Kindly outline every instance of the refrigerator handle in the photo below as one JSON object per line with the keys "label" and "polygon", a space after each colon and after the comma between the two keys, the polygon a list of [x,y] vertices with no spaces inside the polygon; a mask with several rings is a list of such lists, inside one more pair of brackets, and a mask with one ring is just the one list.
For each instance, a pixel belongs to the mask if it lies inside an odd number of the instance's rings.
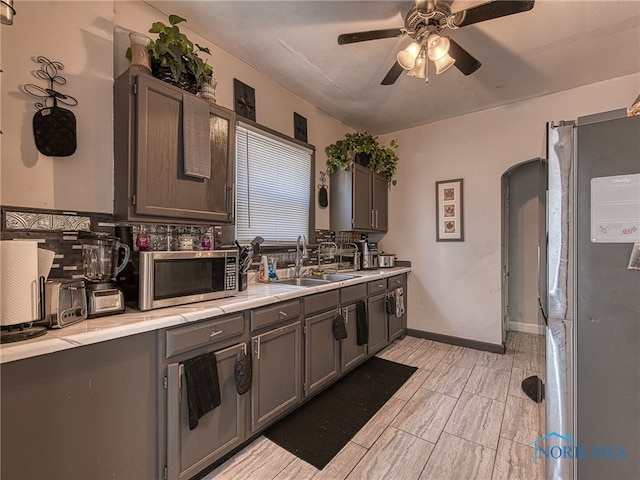
{"label": "refrigerator handle", "polygon": [[542,305],[540,297],[538,297],[538,302],[540,310],[542,314],[543,318],[545,322],[545,326],[548,327],[549,325],[547,316]]}

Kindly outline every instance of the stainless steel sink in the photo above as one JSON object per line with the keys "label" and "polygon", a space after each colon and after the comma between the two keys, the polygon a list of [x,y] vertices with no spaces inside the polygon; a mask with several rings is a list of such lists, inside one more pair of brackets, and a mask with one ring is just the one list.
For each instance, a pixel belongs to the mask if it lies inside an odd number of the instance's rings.
{"label": "stainless steel sink", "polygon": [[310,287],[347,280],[356,277],[356,275],[333,274],[327,273],[327,274],[307,276],[308,277],[299,277],[280,280],[277,280],[276,283],[288,285]]}
{"label": "stainless steel sink", "polygon": [[278,280],[274,283],[289,285],[298,286],[312,287],[330,283],[332,282],[329,280],[324,280],[320,278],[300,277],[296,277],[298,278],[293,278]]}

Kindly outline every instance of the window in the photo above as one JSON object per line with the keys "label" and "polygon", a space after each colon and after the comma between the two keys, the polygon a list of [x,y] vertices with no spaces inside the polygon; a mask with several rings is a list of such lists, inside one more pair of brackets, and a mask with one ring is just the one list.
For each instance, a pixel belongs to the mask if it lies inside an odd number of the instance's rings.
{"label": "window", "polygon": [[309,235],[313,154],[313,150],[269,132],[241,123],[236,130],[236,238],[241,242],[248,242],[260,234],[268,243],[288,243],[295,242],[299,234]]}

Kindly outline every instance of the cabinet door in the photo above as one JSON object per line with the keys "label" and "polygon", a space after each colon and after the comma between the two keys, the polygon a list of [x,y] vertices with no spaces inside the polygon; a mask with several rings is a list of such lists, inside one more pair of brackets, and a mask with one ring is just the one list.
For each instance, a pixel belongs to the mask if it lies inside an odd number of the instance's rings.
{"label": "cabinet door", "polygon": [[252,338],[253,372],[251,395],[252,402],[251,406],[252,432],[254,433],[266,426],[286,411],[302,400],[302,325],[300,321]]}
{"label": "cabinet door", "polygon": [[404,334],[406,327],[406,322],[407,292],[406,275],[398,275],[388,279],[389,290],[388,295],[394,295],[395,289],[399,287],[403,287],[405,313],[400,318],[393,314],[388,315],[388,337],[390,342],[400,337]]}
{"label": "cabinet door", "polygon": [[372,174],[372,192],[373,220],[373,230],[386,232],[388,229],[388,183],[382,175]]}
{"label": "cabinet door", "polygon": [[332,310],[305,319],[305,395],[310,395],[321,388],[340,374],[339,349],[339,343],[335,338],[333,332],[333,320],[340,311]]}
{"label": "cabinet door", "polygon": [[386,293],[382,293],[368,298],[369,337],[369,354],[371,355],[385,347],[388,343],[388,331],[386,307]]}
{"label": "cabinet door", "polygon": [[215,353],[220,387],[221,404],[213,410],[202,417],[194,430],[189,429],[187,394],[182,365],[175,363],[168,365],[168,386],[167,469],[169,480],[190,478],[243,441],[246,435],[245,420],[247,416],[246,405],[246,395],[237,394],[234,368],[236,357],[247,345],[239,344]]}
{"label": "cabinet door", "polygon": [[373,219],[373,212],[371,188],[371,184],[372,172],[367,168],[357,164],[353,164],[353,189],[352,194],[353,210],[352,229],[371,230]]}
{"label": "cabinet door", "polygon": [[189,219],[216,222],[230,222],[233,218],[232,203],[233,165],[235,138],[235,113],[211,105],[209,125],[212,157],[210,179],[195,178],[184,174],[183,136],[183,95],[189,95],[180,89],[146,75],[138,75],[137,80],[135,132],[135,177],[134,208],[137,215],[161,217],[176,219]]}
{"label": "cabinet door", "polygon": [[363,361],[367,358],[367,345],[357,345],[357,333],[356,310],[356,305],[355,303],[342,308],[343,315],[345,319],[348,337],[341,341],[341,366],[343,372],[351,369]]}

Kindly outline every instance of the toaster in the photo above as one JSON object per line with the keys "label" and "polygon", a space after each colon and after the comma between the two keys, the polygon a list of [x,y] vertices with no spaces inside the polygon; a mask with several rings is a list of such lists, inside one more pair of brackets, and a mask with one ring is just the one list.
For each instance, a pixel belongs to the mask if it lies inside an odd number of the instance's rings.
{"label": "toaster", "polygon": [[46,282],[44,298],[45,306],[45,313],[44,320],[37,323],[48,328],[61,328],[71,325],[87,318],[87,304],[84,280],[70,279],[53,279]]}

